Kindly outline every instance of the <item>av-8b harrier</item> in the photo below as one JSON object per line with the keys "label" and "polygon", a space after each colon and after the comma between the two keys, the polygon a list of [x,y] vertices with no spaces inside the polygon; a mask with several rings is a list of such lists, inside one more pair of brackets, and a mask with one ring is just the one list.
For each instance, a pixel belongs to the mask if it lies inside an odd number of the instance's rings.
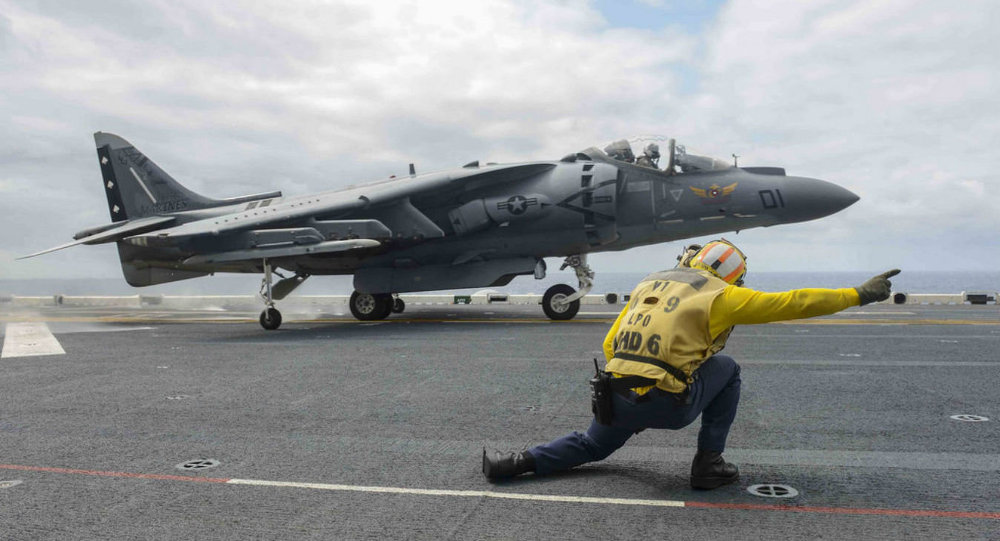
{"label": "av-8b harrier", "polygon": [[508,164],[474,162],[453,169],[417,175],[411,164],[410,175],[308,196],[284,197],[278,192],[217,200],[189,191],[123,138],[98,131],[95,141],[112,223],[76,233],[74,242],[24,257],[31,257],[78,244],[116,243],[126,281],[133,286],[147,286],[224,272],[263,273],[261,325],[266,329],[278,329],[282,316],[274,306],[311,275],[353,274],[355,291],[348,302],[353,315],[360,320],[379,320],[405,308],[397,293],[505,285],[518,275],[546,276],[545,257],[565,257],[564,265],[574,269],[580,286],[554,285],[543,295],[542,308],[551,319],[571,319],[579,310],[580,300],[592,287],[594,275],[586,261],[587,254],[727,232],[816,219],[840,211],[859,199],[854,193],[824,180],[788,176],[777,167],[740,167],[715,159],[689,154],[672,140],[660,140],[666,148],[661,158],[658,144],[649,144],[637,160],[627,140],[570,154],[559,160]]}

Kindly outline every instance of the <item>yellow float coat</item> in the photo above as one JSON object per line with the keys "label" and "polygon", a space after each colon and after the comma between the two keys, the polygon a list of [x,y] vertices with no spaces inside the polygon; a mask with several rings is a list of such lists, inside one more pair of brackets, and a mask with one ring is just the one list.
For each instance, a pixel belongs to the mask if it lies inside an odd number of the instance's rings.
{"label": "yellow float coat", "polygon": [[[651,274],[637,285],[630,296],[630,301],[617,318],[605,338],[603,349],[608,363],[607,370],[617,375],[638,375],[657,380],[656,386],[668,392],[683,392],[693,373],[707,358],[723,349],[730,332],[735,325],[758,324],[828,315],[861,303],[855,288],[830,289],[808,288],[774,293],[762,292],[727,284],[707,271],[683,268]],[[685,383],[654,362],[659,361],[680,370],[689,380]],[[643,394],[653,387],[636,388],[638,394]]]}

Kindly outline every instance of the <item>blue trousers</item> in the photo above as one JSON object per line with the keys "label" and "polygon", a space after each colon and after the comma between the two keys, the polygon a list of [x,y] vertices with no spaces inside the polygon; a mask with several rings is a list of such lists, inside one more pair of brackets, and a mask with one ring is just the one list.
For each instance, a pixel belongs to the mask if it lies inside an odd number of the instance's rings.
{"label": "blue trousers", "polygon": [[670,429],[677,430],[689,425],[701,414],[702,422],[698,438],[698,450],[724,451],[729,430],[735,418],[740,394],[740,367],[730,356],[716,355],[706,360],[695,372],[695,380],[690,386],[690,404],[684,404],[674,395],[655,388],[641,398],[630,391],[627,396],[613,392],[614,417],[611,425],[602,425],[593,420],[586,433],[573,432],[551,442],[528,450],[534,459],[536,474],[542,475],[571,468],[584,463],[602,460],[619,448],[634,434],[646,428]]}

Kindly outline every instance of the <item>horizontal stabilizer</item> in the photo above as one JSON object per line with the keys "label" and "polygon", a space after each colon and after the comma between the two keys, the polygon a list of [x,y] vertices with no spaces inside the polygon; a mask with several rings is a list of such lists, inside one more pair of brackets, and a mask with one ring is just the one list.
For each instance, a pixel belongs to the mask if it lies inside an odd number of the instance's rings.
{"label": "horizontal stabilizer", "polygon": [[280,190],[269,192],[235,197],[219,200],[220,206],[227,205],[231,205],[267,199],[282,198],[282,193]]}
{"label": "horizontal stabilizer", "polygon": [[365,248],[371,248],[379,246],[380,242],[370,239],[354,239],[350,240],[330,241],[304,245],[286,245],[274,247],[254,248],[193,256],[183,262],[188,265],[210,264],[224,262],[247,261],[257,261],[265,259],[339,252]]}
{"label": "horizontal stabilizer", "polygon": [[172,216],[156,217],[140,218],[117,224],[108,229],[94,228],[99,232],[90,235],[81,237],[72,242],[35,253],[17,258],[18,260],[25,259],[49,253],[73,246],[83,244],[93,245],[118,241],[125,237],[161,228],[177,219]]}

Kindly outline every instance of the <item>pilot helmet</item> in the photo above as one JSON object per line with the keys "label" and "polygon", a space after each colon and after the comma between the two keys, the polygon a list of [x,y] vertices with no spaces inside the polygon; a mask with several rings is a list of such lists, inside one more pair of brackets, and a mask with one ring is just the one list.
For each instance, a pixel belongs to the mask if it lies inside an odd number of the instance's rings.
{"label": "pilot helmet", "polygon": [[706,270],[731,285],[742,286],[747,268],[745,255],[735,245],[724,239],[708,242],[705,246],[693,245],[686,247],[684,252],[678,258],[680,266]]}
{"label": "pilot helmet", "polygon": [[644,154],[648,156],[653,159],[657,159],[660,157],[659,146],[655,143],[649,143],[644,149]]}

